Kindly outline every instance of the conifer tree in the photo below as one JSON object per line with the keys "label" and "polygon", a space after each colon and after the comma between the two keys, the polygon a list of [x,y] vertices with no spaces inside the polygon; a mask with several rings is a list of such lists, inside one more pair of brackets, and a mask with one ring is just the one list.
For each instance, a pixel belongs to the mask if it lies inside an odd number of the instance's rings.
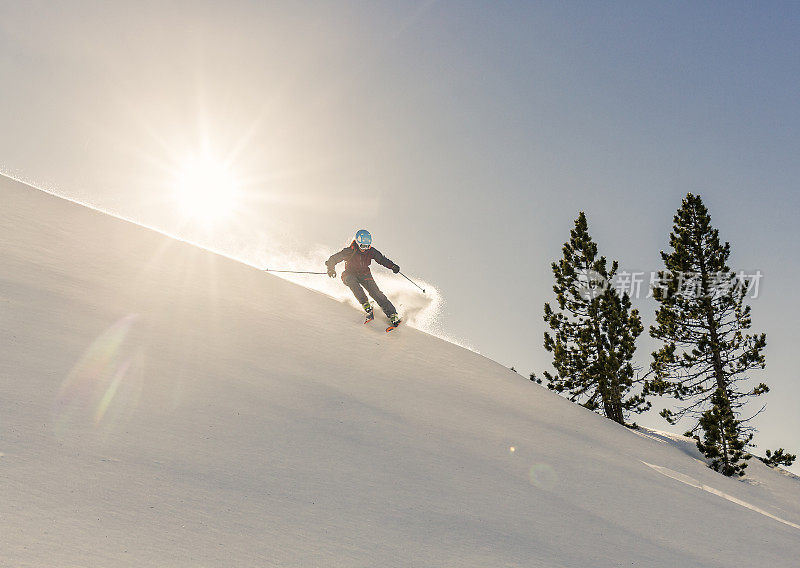
{"label": "conifer tree", "polygon": [[548,388],[567,395],[569,399],[595,412],[602,408],[604,416],[624,425],[626,411],[641,412],[650,406],[641,394],[632,394],[635,371],[631,362],[635,351],[635,342],[643,329],[638,311],[631,308],[631,301],[627,293],[621,296],[611,285],[619,264],[614,260],[609,270],[605,256],[598,257],[598,248],[589,235],[586,215],[581,212],[570,235],[570,240],[563,246],[563,258],[551,266],[556,281],[553,289],[557,298],[558,310],[553,310],[548,302],[544,307],[544,319],[554,334],[545,333],[544,346],[554,356],[553,365],[557,374],[544,373]]}
{"label": "conifer tree", "polygon": [[775,467],[780,465],[791,466],[797,456],[786,451],[782,448],[780,448],[773,453],[771,450],[767,449],[765,458],[759,458],[762,462],[771,467]]}
{"label": "conifer tree", "polygon": [[[745,334],[751,326],[750,307],[743,303],[749,286],[729,268],[730,244],[720,242],[718,230],[712,227],[710,216],[700,197],[689,193],[676,213],[670,239],[671,251],[660,253],[666,269],[659,273],[659,283],[652,292],[659,305],[655,324],[650,329],[650,336],[665,343],[652,357],[653,378],[645,382],[645,393],[670,396],[687,403],[676,411],[666,409],[660,413],[672,425],[687,415],[699,420],[690,432],[697,440],[698,447],[711,462],[712,468],[726,475],[743,475],[750,456],[743,450],[751,442],[753,430],[739,417],[747,398],[768,392],[768,388],[763,382],[752,388],[745,388],[741,383],[747,380],[750,370],[765,367],[764,348],[766,344],[766,334]],[[695,432],[702,430],[702,440]]]}

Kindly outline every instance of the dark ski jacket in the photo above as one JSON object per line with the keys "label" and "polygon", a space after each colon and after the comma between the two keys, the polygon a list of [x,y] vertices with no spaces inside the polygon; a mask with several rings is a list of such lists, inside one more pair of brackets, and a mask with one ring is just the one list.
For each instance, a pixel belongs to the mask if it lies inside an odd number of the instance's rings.
{"label": "dark ski jacket", "polygon": [[343,260],[346,261],[344,273],[354,273],[366,275],[371,275],[369,267],[372,260],[388,268],[393,270],[396,264],[387,258],[376,249],[372,247],[362,252],[354,240],[349,246],[334,254],[325,262],[326,266],[330,269]]}

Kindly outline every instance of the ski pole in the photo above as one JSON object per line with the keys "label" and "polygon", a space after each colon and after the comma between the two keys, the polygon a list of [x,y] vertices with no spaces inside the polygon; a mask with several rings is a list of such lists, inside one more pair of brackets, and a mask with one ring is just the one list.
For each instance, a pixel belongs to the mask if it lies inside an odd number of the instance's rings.
{"label": "ski pole", "polygon": [[425,293],[425,289],[424,289],[409,278],[404,274],[401,272],[398,273],[401,275],[418,288],[424,293]]}
{"label": "ski pole", "polygon": [[302,274],[309,274],[324,275],[328,273],[324,272],[304,271],[282,270],[270,269],[267,268],[262,271],[271,272],[287,273]]}

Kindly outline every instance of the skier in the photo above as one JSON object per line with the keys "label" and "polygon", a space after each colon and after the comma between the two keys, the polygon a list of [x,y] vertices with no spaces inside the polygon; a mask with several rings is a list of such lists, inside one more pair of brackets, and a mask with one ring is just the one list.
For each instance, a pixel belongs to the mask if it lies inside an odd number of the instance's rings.
{"label": "skier", "polygon": [[392,324],[389,329],[396,327],[401,321],[394,306],[378,287],[370,271],[369,266],[372,260],[390,269],[396,274],[400,271],[399,266],[387,258],[376,249],[371,246],[372,242],[371,234],[366,230],[362,229],[357,232],[353,241],[349,246],[334,254],[326,261],[327,273],[329,277],[336,278],[335,265],[342,261],[346,260],[345,269],[342,275],[342,280],[351,290],[366,312],[366,324],[374,319],[373,309],[364,290],[376,301],[387,316]]}

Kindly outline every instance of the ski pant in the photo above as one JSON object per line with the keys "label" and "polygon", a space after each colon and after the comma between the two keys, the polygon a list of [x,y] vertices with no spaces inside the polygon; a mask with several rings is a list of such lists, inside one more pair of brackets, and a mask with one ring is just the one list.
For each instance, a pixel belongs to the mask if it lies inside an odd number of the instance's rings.
{"label": "ski pant", "polygon": [[386,315],[390,316],[397,313],[395,308],[385,295],[378,287],[370,273],[362,274],[351,272],[346,272],[342,274],[342,280],[351,290],[360,304],[365,304],[368,300],[365,290],[378,304]]}

